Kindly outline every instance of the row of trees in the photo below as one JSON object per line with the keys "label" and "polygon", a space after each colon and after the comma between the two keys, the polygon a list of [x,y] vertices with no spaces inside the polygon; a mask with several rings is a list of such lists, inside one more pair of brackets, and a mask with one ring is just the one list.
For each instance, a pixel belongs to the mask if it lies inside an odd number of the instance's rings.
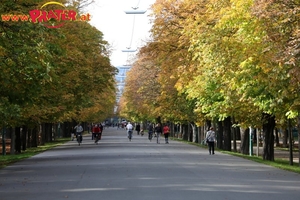
{"label": "row of trees", "polygon": [[[23,127],[23,135],[29,133],[28,129],[38,131],[41,124],[68,122],[100,122],[112,114],[115,101],[115,85],[114,76],[117,70],[110,64],[108,43],[104,40],[102,32],[93,27],[86,21],[64,21],[62,28],[47,28],[44,23],[5,21],[1,20],[0,25],[0,85],[0,128],[16,128],[16,137],[20,138],[20,127]],[[20,15],[28,14],[30,10],[40,9],[47,1],[26,0],[20,1],[5,0],[1,2],[0,13],[5,14]],[[78,15],[82,14],[82,2],[88,5],[89,1],[61,0],[55,1],[68,5],[64,9],[75,10]],[[51,140],[52,136],[42,135],[41,142]],[[54,6],[48,5],[46,9],[59,9]],[[33,141],[35,141],[38,134],[34,134]],[[58,23],[53,20],[47,24]],[[50,135],[53,131],[48,131]]]}
{"label": "row of trees", "polygon": [[300,38],[299,22],[300,18],[300,2],[296,0],[196,0],[157,0],[152,7],[153,15],[153,26],[151,30],[151,40],[141,48],[127,79],[125,92],[121,101],[120,114],[134,120],[140,120],[160,118],[165,121],[201,126],[213,124],[218,127],[218,147],[222,149],[231,150],[232,127],[239,127],[241,132],[242,140],[241,150],[245,152],[247,145],[249,126],[263,131],[264,141],[264,153],[263,158],[267,160],[274,160],[274,128],[285,130],[289,128],[288,121],[293,126],[300,125],[300,78],[299,58],[300,52],[299,42]]}

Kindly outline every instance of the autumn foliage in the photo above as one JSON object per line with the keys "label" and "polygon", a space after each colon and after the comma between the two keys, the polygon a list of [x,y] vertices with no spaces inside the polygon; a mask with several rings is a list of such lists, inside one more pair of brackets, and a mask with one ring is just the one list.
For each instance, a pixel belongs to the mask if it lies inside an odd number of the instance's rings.
{"label": "autumn foliage", "polygon": [[262,129],[266,140],[265,159],[273,160],[272,153],[274,138],[272,138],[274,128],[273,121],[277,128],[286,128],[288,119],[292,119],[292,124],[296,127],[300,109],[299,98],[300,87],[299,76],[299,13],[299,1],[287,0],[283,1],[267,0],[181,0],[157,0],[152,7],[153,26],[151,30],[151,39],[140,51],[130,73],[124,98],[124,112],[140,119],[154,118],[159,116],[166,121],[179,122],[194,122],[201,126],[208,120],[225,126],[226,118],[230,123],[243,128],[251,127]]}
{"label": "autumn foliage", "polygon": [[[0,21],[0,30],[1,34],[0,47],[0,66],[1,70],[0,79],[0,114],[1,128],[6,127],[19,127],[30,124],[34,126],[43,123],[54,123],[71,121],[84,122],[99,122],[112,114],[115,101],[115,85],[114,76],[116,68],[110,65],[108,44],[103,38],[102,32],[93,27],[86,21],[66,21],[62,27],[54,29],[45,27],[43,23]],[[49,1],[37,1],[33,0],[17,1],[6,0],[1,2],[0,13],[19,14],[25,14],[34,9],[40,9],[42,5]],[[80,8],[79,1],[70,1],[66,9],[76,10],[79,14],[81,12]],[[68,1],[57,1],[65,4]]]}

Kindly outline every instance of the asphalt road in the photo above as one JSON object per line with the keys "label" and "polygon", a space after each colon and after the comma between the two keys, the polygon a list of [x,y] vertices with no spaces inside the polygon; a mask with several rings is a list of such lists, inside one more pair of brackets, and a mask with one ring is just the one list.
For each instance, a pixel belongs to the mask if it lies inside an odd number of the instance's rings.
{"label": "asphalt road", "polygon": [[98,145],[94,144],[90,136],[84,137],[82,146],[78,146],[75,141],[71,141],[66,144],[49,151],[40,154],[0,170],[0,200],[57,200],[61,199],[82,200],[195,200],[275,200],[298,200],[300,196],[300,175],[250,161],[217,152],[213,155],[208,155],[208,150],[171,140],[169,145],[164,143],[162,138],[159,145],[154,141],[150,142],[146,136],[141,137],[135,134],[131,143],[126,137],[126,131],[109,128],[104,130],[102,139]]}

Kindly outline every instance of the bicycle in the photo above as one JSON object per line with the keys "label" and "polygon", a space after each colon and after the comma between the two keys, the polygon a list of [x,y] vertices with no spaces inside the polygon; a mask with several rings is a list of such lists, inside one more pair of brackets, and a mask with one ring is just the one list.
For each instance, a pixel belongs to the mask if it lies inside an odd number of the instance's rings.
{"label": "bicycle", "polygon": [[148,132],[148,138],[151,143],[153,137],[153,133],[152,132]]}
{"label": "bicycle", "polygon": [[81,133],[77,133],[77,140],[79,147],[82,142],[82,137]]}
{"label": "bicycle", "polygon": [[100,139],[100,133],[95,133],[94,138],[96,144],[98,144],[98,142]]}
{"label": "bicycle", "polygon": [[132,139],[132,131],[130,129],[128,132],[128,138],[130,142]]}

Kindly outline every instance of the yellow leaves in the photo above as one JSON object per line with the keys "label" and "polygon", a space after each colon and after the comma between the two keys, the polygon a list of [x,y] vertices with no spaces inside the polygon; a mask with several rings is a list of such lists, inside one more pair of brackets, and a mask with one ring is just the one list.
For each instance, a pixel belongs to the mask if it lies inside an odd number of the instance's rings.
{"label": "yellow leaves", "polygon": [[[166,110],[175,118],[185,119],[188,115],[192,116],[224,119],[223,118],[233,114],[244,124],[257,120],[262,111],[281,113],[276,106],[285,104],[285,98],[279,101],[273,100],[281,95],[278,91],[288,91],[287,86],[290,74],[297,73],[292,78],[294,87],[298,88],[299,71],[295,68],[291,71],[284,69],[283,60],[278,60],[280,49],[286,47],[279,40],[286,29],[282,29],[280,33],[269,34],[269,30],[276,30],[276,26],[272,29],[266,25],[275,25],[275,23],[266,23],[252,13],[256,9],[253,0],[211,0],[207,1],[191,0],[176,1],[172,0],[166,1],[158,0],[153,7],[154,24],[152,29],[153,39],[141,50],[127,84],[124,105],[127,113],[137,115],[137,111],[149,116],[163,115]],[[281,20],[276,23],[287,23],[289,20]],[[173,111],[171,107],[176,107],[179,111]],[[244,115],[249,112],[249,119]],[[298,62],[293,58],[291,62]],[[273,37],[275,42],[271,42]],[[190,113],[194,109],[195,113]]]}

